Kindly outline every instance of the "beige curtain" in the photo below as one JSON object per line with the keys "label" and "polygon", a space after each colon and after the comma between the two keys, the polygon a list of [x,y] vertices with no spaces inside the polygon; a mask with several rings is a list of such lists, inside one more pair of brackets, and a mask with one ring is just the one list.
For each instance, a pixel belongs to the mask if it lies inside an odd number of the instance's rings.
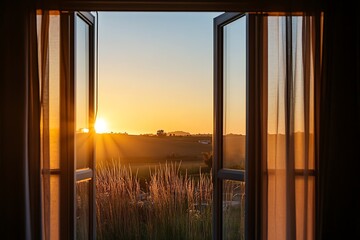
{"label": "beige curtain", "polygon": [[269,16],[267,20],[268,26],[268,116],[267,159],[267,182],[268,186],[267,193],[267,239],[279,240],[284,239],[290,240],[299,239],[314,239],[315,231],[314,227],[315,219],[315,173],[314,150],[314,39],[314,16]]}
{"label": "beige curtain", "polygon": [[59,60],[60,44],[59,38],[60,26],[60,16],[58,11],[38,11],[37,16],[38,55],[39,71],[41,114],[40,128],[41,134],[41,157],[42,179],[42,198],[43,220],[43,239],[59,239],[59,158],[60,136],[60,102]]}

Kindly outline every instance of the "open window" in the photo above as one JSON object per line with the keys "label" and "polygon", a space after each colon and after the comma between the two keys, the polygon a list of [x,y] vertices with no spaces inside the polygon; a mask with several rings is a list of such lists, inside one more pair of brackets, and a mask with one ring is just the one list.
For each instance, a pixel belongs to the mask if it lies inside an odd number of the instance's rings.
{"label": "open window", "polygon": [[[315,61],[313,28],[316,22],[312,16],[286,16],[240,13],[226,13],[214,18],[214,82],[213,191],[213,239],[273,239],[282,238],[286,235],[293,239],[303,236],[314,237],[314,231],[316,166],[314,155],[314,65]],[[54,158],[58,163],[43,167],[44,181],[50,188],[44,187],[44,192],[54,197],[55,207],[46,208],[49,204],[45,201],[44,220],[45,224],[54,223],[54,235],[66,239],[94,239],[96,234],[95,196],[94,129],[95,112],[94,47],[94,16],[86,12],[57,12],[54,17],[58,22],[57,42],[59,51],[58,61],[51,64],[60,66],[58,80],[52,76],[50,68],[50,93],[43,94],[43,105],[51,108],[60,115],[53,118],[59,122],[55,138],[59,139],[54,156],[50,146],[50,155],[43,154],[43,159]],[[47,129],[52,129],[52,120],[47,120],[44,113],[44,137]],[[50,94],[57,99],[54,104],[45,102]],[[57,85],[58,89],[53,91],[52,85]],[[50,33],[52,33],[52,21],[50,21]],[[53,139],[50,135],[50,145],[53,145]],[[42,65],[44,76],[47,69]],[[44,149],[49,142],[43,141]],[[54,54],[50,50],[50,60]],[[44,64],[47,57],[44,53]],[[45,178],[51,174],[50,180]]]}
{"label": "open window", "polygon": [[250,60],[254,57],[250,54],[250,50],[255,44],[249,40],[250,29],[254,27],[249,14],[243,13],[225,13],[214,19],[214,138],[214,166],[213,170],[214,180],[214,198],[213,225],[214,239],[249,239],[254,212],[252,200],[252,196],[255,192],[249,187],[253,187],[254,163],[254,156],[250,151],[253,147],[253,143],[249,133],[254,127],[251,108],[251,97],[254,93],[250,80],[253,76],[250,71]]}
{"label": "open window", "polygon": [[60,235],[62,239],[94,239],[95,235],[95,190],[94,133],[95,108],[94,93],[95,88],[94,81],[94,16],[87,12],[66,12],[61,13],[60,22],[61,44],[60,51],[60,59],[62,71],[60,71],[60,101],[61,123],[60,127],[61,131],[60,172],[61,183],[60,192]]}
{"label": "open window", "polygon": [[214,239],[287,239],[314,238],[316,165],[314,159],[314,83],[316,67],[316,57],[315,44],[317,40],[314,31],[317,22],[316,17],[299,14],[280,15],[276,13],[256,14],[225,13],[214,20],[215,47],[214,52],[214,205],[213,219]]}

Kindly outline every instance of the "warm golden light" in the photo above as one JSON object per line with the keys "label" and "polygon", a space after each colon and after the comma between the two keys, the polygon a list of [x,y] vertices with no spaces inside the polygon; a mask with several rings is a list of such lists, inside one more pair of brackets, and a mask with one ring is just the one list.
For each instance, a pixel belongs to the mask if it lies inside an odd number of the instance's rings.
{"label": "warm golden light", "polygon": [[95,129],[96,133],[104,133],[108,131],[107,129],[107,125],[105,120],[101,119],[97,119],[95,125]]}

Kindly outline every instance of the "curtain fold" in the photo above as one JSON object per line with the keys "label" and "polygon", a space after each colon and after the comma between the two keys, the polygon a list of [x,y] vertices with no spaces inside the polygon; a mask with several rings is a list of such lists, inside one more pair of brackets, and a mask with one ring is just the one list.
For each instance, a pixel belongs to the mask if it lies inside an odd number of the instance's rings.
{"label": "curtain fold", "polygon": [[39,40],[38,45],[38,55],[40,79],[39,77],[40,88],[41,118],[40,122],[41,142],[41,162],[42,176],[41,174],[43,221],[43,239],[58,239],[60,234],[59,232],[60,222],[60,130],[60,40],[60,11],[39,10],[37,17],[37,35]]}
{"label": "curtain fold", "polygon": [[314,66],[315,62],[314,45],[318,40],[313,33],[315,16],[310,15],[294,16],[268,16],[268,23],[268,111],[267,164],[268,201],[267,208],[267,239],[285,239],[289,240],[300,239],[314,239],[315,229],[315,183],[316,171],[314,161],[315,157],[314,140]]}
{"label": "curtain fold", "polygon": [[28,146],[29,168],[30,198],[31,223],[32,237],[34,239],[42,239],[42,211],[41,188],[41,183],[40,140],[40,103],[39,82],[38,59],[36,25],[37,25],[36,12],[34,9],[29,14],[28,28],[29,30],[29,76],[28,99]]}
{"label": "curtain fold", "polygon": [[50,239],[50,156],[49,129],[49,21],[49,13],[46,9],[38,15],[38,33],[39,43],[38,43],[40,51],[39,50],[38,55],[40,70],[40,76],[39,80],[41,89],[40,87],[41,119],[40,125],[41,127],[41,157],[42,179],[42,185],[43,219],[44,239]]}

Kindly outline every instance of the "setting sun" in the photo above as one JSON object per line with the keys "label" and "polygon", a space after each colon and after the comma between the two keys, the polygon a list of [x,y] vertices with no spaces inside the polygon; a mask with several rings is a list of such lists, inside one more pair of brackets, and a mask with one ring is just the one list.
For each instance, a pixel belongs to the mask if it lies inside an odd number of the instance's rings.
{"label": "setting sun", "polygon": [[105,121],[106,120],[99,118],[101,119],[97,119],[95,125],[95,129],[96,133],[104,133],[108,131],[107,129],[107,125]]}

